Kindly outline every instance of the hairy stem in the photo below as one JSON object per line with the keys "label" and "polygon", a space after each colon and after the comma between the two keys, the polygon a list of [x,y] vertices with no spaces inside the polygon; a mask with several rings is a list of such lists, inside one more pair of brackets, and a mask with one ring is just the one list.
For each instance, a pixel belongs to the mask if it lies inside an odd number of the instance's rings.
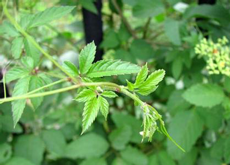
{"label": "hairy stem", "polygon": [[52,86],[56,85],[63,82],[68,81],[66,79],[63,79],[59,80],[44,86],[36,89],[26,94],[29,95],[34,94],[35,93],[46,88],[48,88]]}

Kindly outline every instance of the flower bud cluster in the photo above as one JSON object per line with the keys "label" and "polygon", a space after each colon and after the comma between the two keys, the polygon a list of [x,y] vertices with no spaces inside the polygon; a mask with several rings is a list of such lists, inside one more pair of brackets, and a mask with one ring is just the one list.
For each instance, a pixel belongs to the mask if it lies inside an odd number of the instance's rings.
{"label": "flower bud cluster", "polygon": [[200,57],[204,57],[207,63],[207,65],[206,67],[210,75],[211,74],[221,74],[225,75],[230,76],[230,50],[227,44],[228,44],[228,39],[225,37],[221,38],[223,39],[218,39],[217,43],[215,43],[211,40],[209,39],[208,41],[206,38],[202,39],[200,43],[196,45],[195,49],[195,53],[198,54],[199,54]]}

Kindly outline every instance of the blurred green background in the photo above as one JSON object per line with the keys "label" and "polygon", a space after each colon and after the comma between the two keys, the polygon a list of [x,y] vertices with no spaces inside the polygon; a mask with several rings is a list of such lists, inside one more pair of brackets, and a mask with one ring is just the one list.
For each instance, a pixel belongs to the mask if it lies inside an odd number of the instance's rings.
{"label": "blurred green background", "polygon": [[[53,55],[60,63],[65,60],[69,60],[76,64],[78,60],[78,54],[85,44],[91,40],[97,40],[98,50],[97,59],[119,59],[132,62],[142,66],[147,62],[151,71],[163,68],[166,72],[166,77],[153,94],[142,99],[156,108],[163,117],[170,135],[185,149],[185,154],[181,151],[162,134],[156,132],[151,143],[146,141],[141,143],[141,137],[139,133],[142,129],[142,119],[140,107],[135,107],[132,100],[121,95],[115,99],[110,99],[110,113],[107,122],[100,113],[88,132],[80,136],[83,105],[74,101],[75,91],[46,97],[41,105],[35,112],[29,102],[18,125],[14,130],[10,103],[0,104],[0,165],[226,165],[230,163],[230,77],[221,74],[215,75],[208,74],[205,59],[195,54],[194,48],[202,38],[212,39],[214,43],[224,36],[230,39],[230,4],[228,0],[186,0],[182,1],[176,0],[61,0],[17,0],[9,1],[9,10],[17,20],[23,15],[38,12],[53,6],[76,6],[72,13],[47,25],[32,29],[29,33],[38,41],[41,46]],[[5,69],[7,62],[11,65],[17,63],[12,58],[10,50],[12,38],[2,34],[0,29],[0,67]],[[49,61],[44,58],[40,66],[41,71],[47,71],[52,75],[57,74],[56,69]],[[126,85],[126,79],[130,81],[134,80],[134,75],[127,76],[116,76],[107,80]],[[11,95],[13,83],[7,84],[9,93]],[[7,19],[1,14],[0,23]],[[94,21],[96,14],[99,22]],[[96,9],[100,7],[100,1],[102,5],[101,10]],[[186,91],[188,97],[184,97]]]}

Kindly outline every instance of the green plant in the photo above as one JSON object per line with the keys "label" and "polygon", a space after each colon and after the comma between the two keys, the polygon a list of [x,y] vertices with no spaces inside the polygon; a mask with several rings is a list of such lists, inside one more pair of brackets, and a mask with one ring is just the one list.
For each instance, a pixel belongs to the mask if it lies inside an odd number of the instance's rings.
{"label": "green plant", "polygon": [[[95,119],[100,111],[106,119],[109,112],[109,104],[106,98],[113,98],[118,96],[114,92],[122,93],[134,100],[136,105],[141,107],[143,115],[143,130],[142,134],[143,138],[148,137],[151,142],[153,134],[156,130],[164,134],[179,148],[184,151],[169,135],[166,130],[164,122],[160,114],[151,106],[139,99],[138,94],[143,95],[148,95],[155,91],[158,86],[158,84],[163,78],[165,74],[165,70],[157,70],[149,75],[147,64],[141,68],[134,64],[117,60],[104,60],[93,63],[95,56],[96,47],[93,42],[87,45],[81,52],[79,58],[79,70],[75,65],[68,61],[64,62],[63,66],[54,60],[52,56],[43,49],[28,32],[32,28],[39,26],[65,15],[73,10],[73,7],[54,7],[33,15],[27,15],[22,18],[19,23],[14,20],[7,10],[6,5],[3,8],[4,13],[11,22],[4,22],[3,28],[3,32],[7,33],[14,38],[11,49],[13,57],[16,59],[20,59],[20,65],[12,67],[4,76],[4,81],[8,83],[14,80],[18,80],[15,85],[12,97],[7,97],[0,99],[0,103],[12,102],[12,108],[14,127],[15,127],[21,117],[26,104],[26,99],[30,99],[32,105],[35,110],[41,103],[44,98],[42,97],[54,94],[64,92],[75,89],[80,88],[75,99],[76,101],[85,103],[83,112],[82,129],[82,134],[88,129]],[[38,72],[39,63],[40,59],[39,55],[39,51],[47,58],[58,68],[67,75],[55,82],[46,83],[49,77]],[[99,81],[101,77],[129,74],[133,73],[138,73],[135,83],[128,82],[128,87],[109,82]],[[46,89],[66,81],[68,81],[74,85],[54,90],[44,91]],[[22,47],[24,47],[26,51],[26,56],[21,57]]]}

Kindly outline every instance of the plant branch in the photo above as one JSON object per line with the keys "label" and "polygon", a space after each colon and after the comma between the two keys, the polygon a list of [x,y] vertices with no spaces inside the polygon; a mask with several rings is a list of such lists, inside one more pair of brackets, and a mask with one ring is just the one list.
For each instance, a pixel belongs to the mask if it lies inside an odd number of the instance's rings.
{"label": "plant branch", "polygon": [[19,32],[31,42],[40,52],[45,55],[47,59],[48,59],[57,67],[72,79],[73,81],[78,82],[78,80],[66,71],[64,69],[58,62],[54,60],[52,56],[43,49],[29,34],[18,24],[10,14],[7,9],[6,4],[3,8],[4,13],[6,16]]}
{"label": "plant branch", "polygon": [[52,86],[56,85],[63,82],[67,81],[67,79],[63,79],[59,80],[44,86],[36,89],[26,94],[29,95],[34,94],[35,93],[46,88],[48,88]]}
{"label": "plant branch", "polygon": [[131,34],[133,37],[133,38],[137,39],[139,37],[137,37],[135,32],[131,27],[127,20],[124,16],[122,11],[116,1],[117,0],[112,0],[112,2],[115,8],[118,12],[118,13],[121,18],[127,29]]}
{"label": "plant branch", "polygon": [[148,18],[148,19],[144,27],[143,32],[143,37],[141,38],[146,39],[149,26],[151,22],[151,18]]}

